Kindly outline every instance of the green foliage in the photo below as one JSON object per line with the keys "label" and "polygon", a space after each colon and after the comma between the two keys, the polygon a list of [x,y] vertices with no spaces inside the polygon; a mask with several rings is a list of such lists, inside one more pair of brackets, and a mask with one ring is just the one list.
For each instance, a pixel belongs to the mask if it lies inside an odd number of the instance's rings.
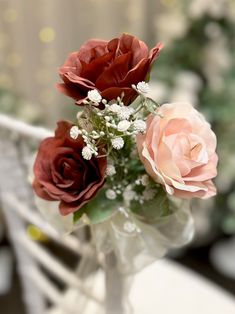
{"label": "green foliage", "polygon": [[110,200],[106,198],[104,189],[103,191],[102,189],[97,195],[95,198],[90,201],[79,210],[78,211],[74,213],[73,218],[75,224],[79,219],[80,219],[83,214],[86,214],[90,221],[94,224],[99,223],[108,219],[117,208],[118,206],[118,201],[116,200]]}
{"label": "green foliage", "polygon": [[150,222],[152,223],[159,218],[162,217],[168,216],[172,211],[172,207],[165,191],[161,188],[159,188],[158,191],[155,196],[152,200],[146,201],[142,204],[141,203],[137,201],[133,201],[131,204],[130,208],[133,212],[139,216],[141,216],[146,222]]}

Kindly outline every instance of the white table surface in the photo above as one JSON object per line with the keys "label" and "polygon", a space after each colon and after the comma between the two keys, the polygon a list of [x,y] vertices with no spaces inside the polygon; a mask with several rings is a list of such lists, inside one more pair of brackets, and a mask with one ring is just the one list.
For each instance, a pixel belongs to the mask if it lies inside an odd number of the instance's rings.
{"label": "white table surface", "polygon": [[149,266],[142,271],[135,277],[131,291],[130,298],[131,302],[134,306],[135,314],[189,314],[235,314],[235,298],[216,285],[184,267],[174,262],[167,260],[160,260]]}

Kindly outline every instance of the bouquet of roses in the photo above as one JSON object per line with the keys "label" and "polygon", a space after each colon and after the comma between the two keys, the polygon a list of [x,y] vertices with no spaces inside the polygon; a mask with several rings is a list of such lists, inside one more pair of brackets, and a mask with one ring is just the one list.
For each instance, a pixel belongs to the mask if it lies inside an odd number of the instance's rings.
{"label": "bouquet of roses", "polygon": [[[123,262],[130,259],[136,260],[138,254],[149,249],[149,255],[160,256],[165,253],[165,248],[184,244],[192,237],[192,227],[187,201],[194,197],[208,198],[216,194],[216,190],[212,180],[216,175],[217,157],[216,152],[216,137],[206,119],[191,105],[186,103],[171,103],[159,105],[156,100],[149,97],[150,88],[148,84],[151,69],[163,46],[159,43],[150,51],[144,42],[131,35],[124,34],[119,38],[115,38],[110,41],[98,40],[89,40],[76,52],[71,53],[59,71],[63,83],[57,85],[59,91],[72,98],[81,109],[73,122],[59,121],[54,136],[46,139],[41,143],[34,166],[35,179],[32,187],[38,196],[49,201],[59,201],[59,210],[61,215],[73,215],[74,224],[81,220],[94,225],[103,225],[96,234],[97,239],[102,238],[102,242],[109,239]],[[120,245],[122,238],[124,242],[134,240],[128,245]]]}

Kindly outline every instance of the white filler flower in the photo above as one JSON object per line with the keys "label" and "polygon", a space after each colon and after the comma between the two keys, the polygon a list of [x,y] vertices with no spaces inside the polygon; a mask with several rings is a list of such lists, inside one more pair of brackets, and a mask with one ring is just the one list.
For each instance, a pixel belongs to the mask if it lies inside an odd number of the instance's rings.
{"label": "white filler flower", "polygon": [[77,126],[73,126],[72,128],[71,126],[70,133],[70,137],[74,139],[77,139],[79,135],[80,133],[81,135],[81,132]]}
{"label": "white filler flower", "polygon": [[106,175],[108,176],[112,176],[116,174],[116,170],[114,166],[112,164],[108,164],[106,170]]}
{"label": "white filler flower", "polygon": [[119,107],[122,109],[117,112],[119,118],[123,120],[128,120],[131,114],[133,114],[134,110],[134,108],[130,107]]}
{"label": "white filler flower", "polygon": [[137,130],[139,132],[145,132],[146,128],[146,122],[142,120],[138,119],[140,120],[135,120],[133,124],[133,125],[136,131]]}
{"label": "white filler flower", "polygon": [[127,131],[129,128],[131,124],[128,120],[122,120],[124,121],[120,121],[117,126],[118,131],[123,132]]}
{"label": "white filler flower", "polygon": [[141,181],[142,185],[146,187],[146,185],[147,187],[150,182],[149,176],[146,174],[145,174],[141,177]]}
{"label": "white filler flower", "polygon": [[143,196],[144,200],[149,201],[153,199],[154,199],[155,195],[156,195],[156,191],[153,189],[146,189],[145,191],[144,189]]}
{"label": "white filler flower", "polygon": [[151,91],[150,90],[149,84],[143,81],[141,83],[140,81],[137,85],[137,91],[142,94],[147,94]]}
{"label": "white filler flower", "polygon": [[124,201],[128,203],[134,199],[135,199],[136,195],[136,192],[135,191],[126,189],[123,194],[123,199],[126,200]]}
{"label": "white filler flower", "polygon": [[91,101],[95,103],[99,103],[102,99],[102,98],[100,94],[97,90],[90,90],[88,93],[88,99]]}
{"label": "white filler flower", "polygon": [[118,137],[111,140],[111,141],[113,148],[118,150],[122,148],[123,148],[124,144],[124,140],[120,137]]}
{"label": "white filler flower", "polygon": [[116,192],[114,190],[110,189],[109,189],[105,192],[107,199],[113,200],[116,199]]}
{"label": "white filler flower", "polygon": [[92,157],[92,150],[87,146],[85,146],[82,150],[82,155],[85,160],[90,160]]}
{"label": "white filler flower", "polygon": [[110,111],[117,114],[122,110],[122,107],[115,103],[111,105],[110,105],[108,109]]}

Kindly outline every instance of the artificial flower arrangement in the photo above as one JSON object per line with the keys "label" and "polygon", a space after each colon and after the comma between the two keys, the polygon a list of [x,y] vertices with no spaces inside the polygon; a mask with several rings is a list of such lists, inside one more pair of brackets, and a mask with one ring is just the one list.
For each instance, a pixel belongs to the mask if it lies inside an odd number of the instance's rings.
{"label": "artificial flower arrangement", "polygon": [[[189,211],[181,200],[195,198],[209,198],[217,193],[212,180],[215,176],[218,158],[216,154],[216,137],[206,119],[191,105],[186,103],[169,103],[161,105],[148,96],[150,71],[162,48],[160,43],[150,51],[144,42],[131,35],[124,34],[110,41],[98,40],[89,40],[76,52],[71,53],[59,71],[62,82],[57,85],[59,91],[74,99],[80,109],[74,122],[59,121],[54,136],[41,142],[34,166],[35,179],[32,186],[39,197],[49,201],[58,201],[60,215],[73,215],[73,223],[83,220],[92,225],[102,224],[106,226],[106,234],[103,238],[112,237],[116,251],[126,262],[130,253],[132,259],[136,261],[136,255],[144,251],[147,246],[156,257],[165,254],[163,247],[170,247],[185,244],[192,236]],[[124,248],[119,245],[120,233],[128,240],[133,233],[135,250],[129,246]]]}

